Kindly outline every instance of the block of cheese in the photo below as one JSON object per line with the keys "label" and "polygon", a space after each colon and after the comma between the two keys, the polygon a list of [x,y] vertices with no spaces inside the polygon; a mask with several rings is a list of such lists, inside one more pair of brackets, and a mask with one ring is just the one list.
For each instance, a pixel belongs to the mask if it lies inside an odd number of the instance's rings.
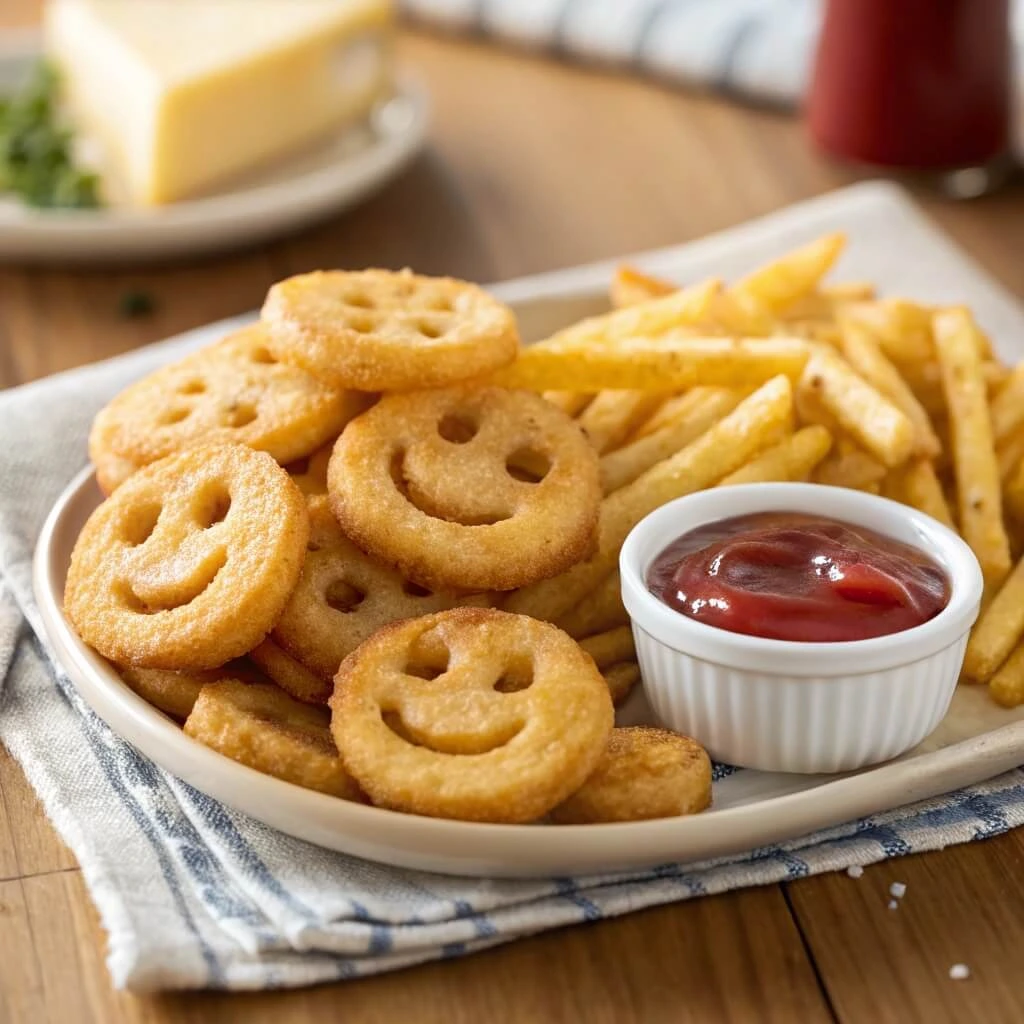
{"label": "block of cheese", "polygon": [[74,126],[97,150],[106,193],[114,203],[156,206],[211,192],[238,175],[312,144],[363,115],[390,86],[392,10],[389,0],[48,0],[44,19],[46,51],[62,76],[64,95]]}

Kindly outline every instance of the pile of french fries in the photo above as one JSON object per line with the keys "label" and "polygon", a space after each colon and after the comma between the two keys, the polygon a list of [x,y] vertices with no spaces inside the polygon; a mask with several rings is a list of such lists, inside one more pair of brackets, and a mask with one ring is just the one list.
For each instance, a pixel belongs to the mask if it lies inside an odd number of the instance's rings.
{"label": "pile of french fries", "polygon": [[624,266],[611,284],[612,312],[578,323],[523,351],[517,362],[496,376],[496,382],[540,391],[578,420],[600,454],[604,497],[597,554],[561,576],[514,593],[506,607],[553,620],[578,637],[625,622],[614,568],[618,549],[632,524],[657,505],[700,488],[761,481],[805,480],[877,493],[914,507],[957,529],[978,557],[986,583],[986,607],[968,645],[964,680],[988,684],[993,699],[1010,708],[1024,702],[1024,560],[1018,561],[1024,548],[1024,362],[1011,370],[1000,361],[967,307],[937,308],[901,298],[879,297],[872,283],[822,283],[846,241],[839,233],[821,238],[729,285],[716,279],[682,287]]}

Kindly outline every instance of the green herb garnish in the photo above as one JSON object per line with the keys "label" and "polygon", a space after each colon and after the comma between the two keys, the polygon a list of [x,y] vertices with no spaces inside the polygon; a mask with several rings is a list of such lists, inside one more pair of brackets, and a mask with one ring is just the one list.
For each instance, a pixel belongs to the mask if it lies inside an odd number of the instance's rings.
{"label": "green herb garnish", "polygon": [[75,167],[71,133],[61,122],[58,106],[58,74],[50,65],[40,62],[25,85],[11,95],[0,97],[0,192],[13,193],[29,205],[40,208],[94,208],[100,205],[97,175]]}
{"label": "green herb garnish", "polygon": [[153,296],[149,293],[141,290],[131,289],[122,294],[119,301],[119,313],[123,318],[131,319],[145,316],[153,312],[156,304]]}

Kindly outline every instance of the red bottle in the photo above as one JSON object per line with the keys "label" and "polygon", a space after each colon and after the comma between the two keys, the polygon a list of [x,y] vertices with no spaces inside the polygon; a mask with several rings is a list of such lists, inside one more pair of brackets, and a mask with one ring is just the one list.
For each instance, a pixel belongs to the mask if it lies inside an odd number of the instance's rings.
{"label": "red bottle", "polygon": [[982,192],[1009,166],[1013,73],[1008,0],[828,0],[809,99],[808,119],[812,137],[826,151],[847,160],[893,169],[937,172],[952,188],[967,192]]}

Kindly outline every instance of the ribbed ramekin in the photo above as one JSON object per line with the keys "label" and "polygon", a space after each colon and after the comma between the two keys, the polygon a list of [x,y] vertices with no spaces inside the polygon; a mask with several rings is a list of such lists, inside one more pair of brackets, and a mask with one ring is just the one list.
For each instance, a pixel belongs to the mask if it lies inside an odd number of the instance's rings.
{"label": "ribbed ramekin", "polygon": [[[969,631],[978,614],[983,586],[980,568],[970,548],[952,531],[930,517],[892,501],[851,489],[792,483],[761,483],[706,490],[667,504],[642,520],[628,536],[620,555],[623,601],[630,615],[645,692],[656,716],[668,727],[698,739],[716,761],[769,771],[813,773],[851,770],[898,756],[924,739],[944,717],[956,687]],[[702,525],[743,514],[786,511],[829,516],[866,527],[923,550],[947,573],[952,592],[947,607],[928,623],[888,636],[852,642],[801,643],[760,638],[729,632],[692,619],[667,606],[648,589],[645,578],[652,561],[672,540]]]}

